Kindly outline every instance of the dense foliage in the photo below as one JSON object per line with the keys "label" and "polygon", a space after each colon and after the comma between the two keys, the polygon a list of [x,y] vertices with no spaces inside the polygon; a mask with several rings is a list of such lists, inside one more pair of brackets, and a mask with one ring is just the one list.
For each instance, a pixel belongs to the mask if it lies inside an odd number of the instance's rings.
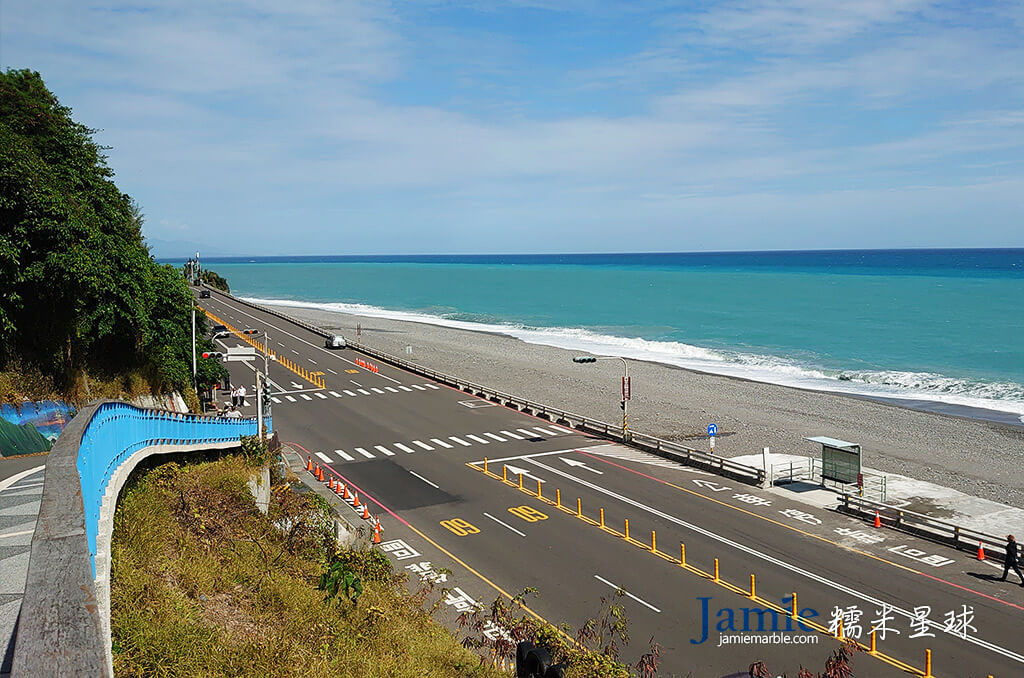
{"label": "dense foliage", "polygon": [[227,280],[212,270],[203,270],[200,275],[200,280],[205,283],[216,289],[229,293],[230,289]]}
{"label": "dense foliage", "polygon": [[[169,266],[156,264],[142,238],[142,213],[129,196],[118,191],[101,146],[91,139],[95,131],[73,120],[70,109],[60,104],[35,71],[9,70],[0,74],[0,370],[17,363],[52,377],[58,385],[70,386],[84,370],[104,376],[139,370],[154,390],[185,389],[191,382],[191,292],[179,272]],[[204,360],[200,383],[215,381],[224,367]]]}

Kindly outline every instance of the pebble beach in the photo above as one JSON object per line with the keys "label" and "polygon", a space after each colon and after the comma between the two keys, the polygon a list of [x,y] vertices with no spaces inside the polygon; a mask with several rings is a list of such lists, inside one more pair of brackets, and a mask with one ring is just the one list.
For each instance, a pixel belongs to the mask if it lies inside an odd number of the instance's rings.
{"label": "pebble beach", "polygon": [[[776,453],[818,455],[821,449],[803,438],[822,435],[862,444],[864,466],[949,487],[968,494],[1024,508],[1024,428],[998,423],[906,408],[874,400],[763,383],[693,371],[656,363],[630,360],[633,393],[629,408],[630,428],[707,451],[706,426],[713,421],[719,427],[715,452],[728,457],[756,453],[766,446]],[[570,361],[575,353],[502,335],[316,309],[287,307],[283,312],[354,339],[359,324],[363,343],[446,373],[610,423],[620,423],[619,393],[622,365],[616,360],[580,365]]]}

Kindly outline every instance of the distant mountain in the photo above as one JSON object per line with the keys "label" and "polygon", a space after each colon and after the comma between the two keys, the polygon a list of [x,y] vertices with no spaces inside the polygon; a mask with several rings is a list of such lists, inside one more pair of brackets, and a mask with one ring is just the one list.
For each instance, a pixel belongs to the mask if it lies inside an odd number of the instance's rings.
{"label": "distant mountain", "polygon": [[15,455],[36,453],[50,450],[52,446],[51,441],[41,434],[32,423],[27,423],[19,426],[0,417],[0,456],[6,457]]}
{"label": "distant mountain", "polygon": [[168,260],[186,259],[194,256],[197,250],[204,256],[228,256],[232,254],[222,249],[193,241],[175,240],[165,240],[146,236],[145,240],[154,258],[161,260]]}

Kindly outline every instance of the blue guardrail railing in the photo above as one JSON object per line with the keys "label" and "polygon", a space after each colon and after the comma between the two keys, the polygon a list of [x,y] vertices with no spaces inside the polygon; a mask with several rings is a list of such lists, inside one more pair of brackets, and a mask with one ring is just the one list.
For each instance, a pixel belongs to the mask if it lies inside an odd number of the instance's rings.
{"label": "blue guardrail railing", "polygon": [[[78,452],[77,467],[80,476],[87,537],[94,575],[99,515],[102,499],[107,485],[116,469],[135,452],[148,446],[165,445],[198,445],[236,441],[243,436],[257,435],[256,419],[229,419],[171,412],[166,410],[144,409],[125,403],[110,402],[100,405],[84,431]],[[267,430],[272,431],[271,418],[265,418]]]}

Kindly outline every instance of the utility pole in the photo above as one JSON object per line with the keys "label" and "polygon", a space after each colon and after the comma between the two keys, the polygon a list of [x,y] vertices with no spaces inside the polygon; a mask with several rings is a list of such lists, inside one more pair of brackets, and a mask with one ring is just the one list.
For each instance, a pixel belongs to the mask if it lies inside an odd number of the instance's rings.
{"label": "utility pole", "polygon": [[191,324],[192,346],[192,367],[194,387],[195,387],[198,395],[197,372],[196,345],[196,309],[195,302],[193,299],[191,310]]}

